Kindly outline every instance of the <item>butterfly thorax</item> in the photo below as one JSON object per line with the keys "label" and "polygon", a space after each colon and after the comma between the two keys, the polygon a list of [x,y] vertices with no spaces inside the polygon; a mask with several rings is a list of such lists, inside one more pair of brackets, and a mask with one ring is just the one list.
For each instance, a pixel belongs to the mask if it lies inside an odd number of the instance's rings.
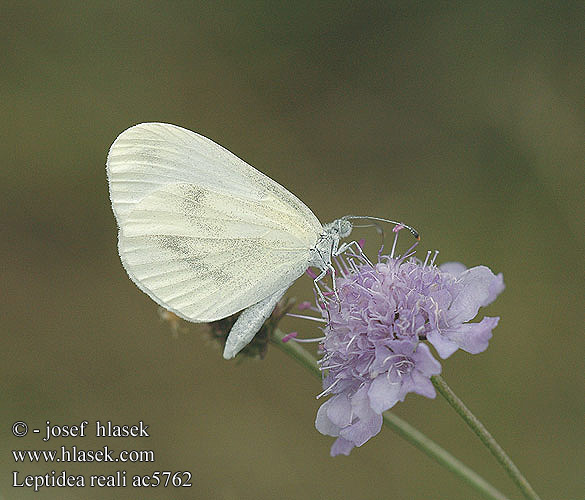
{"label": "butterfly thorax", "polygon": [[331,260],[338,250],[340,239],[346,237],[352,232],[352,223],[345,219],[338,219],[323,226],[323,231],[317,240],[316,244],[311,250],[311,260],[308,265],[311,267],[316,267],[322,270],[328,269],[331,265]]}

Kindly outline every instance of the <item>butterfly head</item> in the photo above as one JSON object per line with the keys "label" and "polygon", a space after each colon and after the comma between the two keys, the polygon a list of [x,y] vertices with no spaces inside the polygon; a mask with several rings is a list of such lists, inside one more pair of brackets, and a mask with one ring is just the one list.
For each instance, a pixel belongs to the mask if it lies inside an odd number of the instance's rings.
{"label": "butterfly head", "polygon": [[353,229],[353,225],[348,219],[342,218],[334,221],[330,223],[325,225],[324,228],[327,233],[335,238],[340,239],[349,236]]}

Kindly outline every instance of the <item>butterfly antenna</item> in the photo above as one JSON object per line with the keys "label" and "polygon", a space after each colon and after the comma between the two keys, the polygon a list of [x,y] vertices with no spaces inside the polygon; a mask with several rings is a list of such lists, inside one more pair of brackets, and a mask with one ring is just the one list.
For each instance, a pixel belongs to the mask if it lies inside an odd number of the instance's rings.
{"label": "butterfly antenna", "polygon": [[359,216],[350,215],[342,217],[343,219],[350,220],[359,219],[363,219],[383,222],[395,224],[403,227],[409,230],[413,235],[417,241],[420,241],[420,236],[418,232],[412,227],[401,222],[396,221],[387,219],[369,216]]}
{"label": "butterfly antenna", "polygon": [[381,236],[381,244],[383,247],[385,240],[385,233],[383,228],[381,224],[375,222],[371,224],[354,224],[353,227],[356,228],[361,228],[374,227],[376,228],[376,232]]}

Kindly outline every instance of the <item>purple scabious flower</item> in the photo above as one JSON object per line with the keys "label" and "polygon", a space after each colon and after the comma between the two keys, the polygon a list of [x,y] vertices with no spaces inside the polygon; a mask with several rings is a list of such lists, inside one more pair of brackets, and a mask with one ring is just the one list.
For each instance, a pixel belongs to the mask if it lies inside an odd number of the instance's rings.
{"label": "purple scabious flower", "polygon": [[317,298],[317,309],[327,321],[321,345],[323,356],[319,363],[325,374],[322,395],[333,395],[318,410],[315,425],[322,434],[338,437],[331,449],[331,455],[349,454],[353,447],[360,446],[380,431],[382,423],[382,413],[404,399],[411,391],[433,399],[436,394],[430,378],[441,372],[441,365],[433,356],[427,342],[433,346],[440,357],[445,359],[459,349],[475,354],[485,350],[499,317],[485,317],[478,323],[467,323],[477,315],[479,308],[492,302],[504,288],[502,275],[495,276],[485,265],[467,269],[460,263],[450,263],[437,267],[434,262],[438,251],[432,258],[429,251],[424,262],[413,257],[414,252],[395,257],[396,237],[390,256],[379,256],[378,264],[372,265],[362,253],[335,259],[339,274],[336,280],[338,300],[330,289],[326,295],[326,305]]}

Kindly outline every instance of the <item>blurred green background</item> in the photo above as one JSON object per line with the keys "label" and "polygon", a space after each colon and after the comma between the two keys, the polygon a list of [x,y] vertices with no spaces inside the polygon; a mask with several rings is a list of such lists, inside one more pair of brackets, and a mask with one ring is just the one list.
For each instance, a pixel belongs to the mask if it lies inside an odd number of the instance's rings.
{"label": "blurred green background", "polygon": [[[211,137],[294,192],[325,222],[350,212],[405,220],[422,232],[420,251],[440,249],[439,262],[458,260],[470,265],[485,264],[504,275],[508,289],[484,314],[503,317],[487,351],[474,357],[460,352],[442,364],[445,379],[495,435],[544,498],[573,499],[585,496],[584,313],[585,73],[585,5],[581,2],[278,2],[153,2],[3,1],[0,8],[0,139],[2,198],[2,318],[0,497],[8,499],[41,498],[380,499],[478,498],[476,493],[387,429],[347,457],[329,458],[332,440],[313,429],[320,387],[310,374],[273,348],[264,361],[226,362],[195,325],[174,339],[169,326],[159,321],[156,305],[127,278],[116,251],[116,225],[110,209],[104,165],[108,148],[119,132],[138,122],[172,122]],[[520,496],[490,455],[444,402],[412,395],[395,410],[513,498]],[[193,472],[193,489],[47,489],[36,495],[26,488],[12,489],[12,471],[38,474],[62,469],[86,476],[126,469],[129,476],[161,470]],[[59,447],[63,444],[82,448],[153,449],[155,464],[62,464],[16,465],[9,450]],[[16,419],[42,429],[46,420],[63,425],[99,420],[131,425],[141,420],[150,426],[150,439],[64,439],[43,443],[34,434],[17,440],[9,430]],[[288,319],[281,326],[309,337],[319,333],[311,323]],[[290,293],[302,300],[311,297],[310,280],[301,278]],[[362,230],[371,246],[377,241],[372,232]]]}

